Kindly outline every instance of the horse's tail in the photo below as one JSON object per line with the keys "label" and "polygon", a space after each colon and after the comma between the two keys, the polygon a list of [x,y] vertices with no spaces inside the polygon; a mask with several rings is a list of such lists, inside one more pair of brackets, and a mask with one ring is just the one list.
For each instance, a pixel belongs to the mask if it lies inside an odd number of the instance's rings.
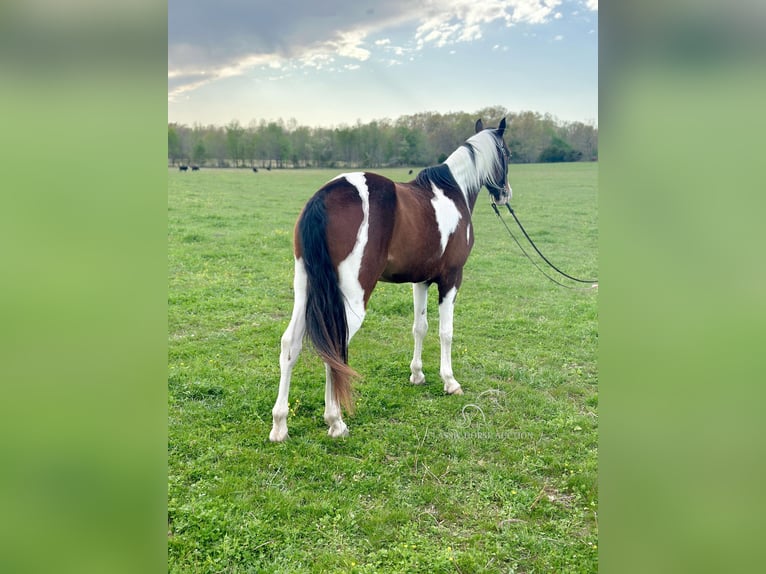
{"label": "horse's tail", "polygon": [[326,231],[328,218],[324,200],[324,194],[320,193],[311,198],[305,207],[298,224],[298,233],[301,243],[303,259],[308,278],[306,309],[306,333],[318,353],[330,367],[335,400],[349,412],[353,412],[353,401],[351,381],[357,374],[348,364],[348,339],[349,332],[343,294],[340,288],[338,274],[329,254]]}

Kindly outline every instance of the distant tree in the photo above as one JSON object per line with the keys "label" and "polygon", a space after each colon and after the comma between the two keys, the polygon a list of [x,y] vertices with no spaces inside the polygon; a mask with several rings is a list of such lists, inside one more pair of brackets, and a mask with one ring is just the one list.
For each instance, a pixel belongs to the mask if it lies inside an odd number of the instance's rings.
{"label": "distant tree", "polygon": [[207,130],[204,126],[198,123],[195,123],[190,134],[190,156],[191,162],[195,165],[199,165],[204,164],[208,156],[207,150],[203,142],[206,136]]}
{"label": "distant tree", "polygon": [[309,128],[305,127],[297,127],[290,132],[289,137],[291,155],[290,160],[294,167],[306,166],[309,164],[311,152],[310,144],[311,138],[311,132]]}
{"label": "distant tree", "polygon": [[177,123],[168,123],[168,161],[174,165],[181,160],[197,163],[214,160],[219,167],[253,165],[259,162],[261,167],[298,167],[307,166],[328,167],[371,168],[406,165],[430,165],[442,162],[473,133],[475,120],[480,116],[488,126],[495,125],[502,116],[508,118],[506,140],[512,153],[511,161],[515,163],[562,161],[594,161],[598,159],[598,128],[593,124],[578,122],[562,123],[550,115],[531,111],[511,112],[500,106],[491,106],[473,113],[453,112],[446,114],[427,112],[403,116],[394,120],[384,119],[326,128],[300,126],[295,119],[271,121],[263,119],[251,121],[246,129],[235,120],[223,127],[194,125],[193,129]]}
{"label": "distant tree", "polygon": [[335,130],[334,135],[337,147],[336,150],[339,154],[339,159],[347,165],[353,165],[357,163],[359,156],[358,133],[355,129],[345,126]]}
{"label": "distant tree", "polygon": [[182,155],[180,141],[176,128],[172,123],[168,127],[168,157],[171,161],[171,165],[175,165],[178,160],[181,159]]}
{"label": "distant tree", "polygon": [[289,158],[290,150],[290,143],[285,128],[284,123],[281,119],[279,122],[271,122],[259,125],[258,132],[262,147],[261,149],[264,166],[266,166],[265,162],[267,159],[270,166],[272,161],[276,161],[276,166],[280,168],[284,167],[284,161]]}
{"label": "distant tree", "polygon": [[551,139],[555,133],[555,123],[550,115],[544,116],[535,112],[528,111],[513,115],[508,123],[508,145],[511,151],[511,162],[518,163],[529,163],[537,161],[543,149],[550,144]]}
{"label": "distant tree", "polygon": [[504,107],[496,105],[497,106],[488,106],[477,111],[475,115],[483,118],[485,126],[496,126],[503,117],[507,117],[508,111]]}
{"label": "distant tree", "polygon": [[402,122],[396,127],[394,139],[394,147],[395,155],[392,159],[396,165],[422,165],[429,162],[426,161],[426,140],[422,131],[407,126],[405,122]]}
{"label": "distant tree", "polygon": [[582,152],[575,150],[563,140],[557,137],[553,137],[550,145],[544,148],[541,152],[538,158],[538,162],[568,162],[579,161],[582,157]]}
{"label": "distant tree", "polygon": [[598,160],[598,131],[596,127],[591,124],[586,124],[579,121],[563,125],[560,130],[561,137],[566,141],[575,149],[581,152],[583,160],[590,161]]}
{"label": "distant tree", "polygon": [[[436,163],[442,163],[448,156],[454,150],[464,142],[467,136],[473,133],[476,117],[471,118],[467,113],[452,113],[447,115],[432,114],[425,128],[425,135],[429,142],[428,153],[425,163],[431,164]],[[482,116],[486,119],[490,116]]]}
{"label": "distant tree", "polygon": [[194,147],[192,154],[192,160],[194,164],[199,165],[204,163],[206,159],[206,150],[204,145],[202,141],[198,141]]}
{"label": "distant tree", "polygon": [[244,141],[245,130],[236,119],[226,125],[226,143],[229,156],[233,161],[235,168],[239,166],[241,161],[243,166],[244,164],[245,150]]}
{"label": "distant tree", "polygon": [[254,167],[256,160],[259,156],[260,146],[259,147],[260,139],[259,134],[256,126],[251,122],[250,126],[245,131],[243,137],[244,159],[246,159],[250,167]]}
{"label": "distant tree", "polygon": [[312,139],[311,152],[311,157],[315,164],[321,167],[333,167],[335,154],[334,149],[334,140],[332,130],[321,128],[314,131]]}
{"label": "distant tree", "polygon": [[380,167],[383,160],[383,145],[384,133],[381,128],[381,124],[377,121],[373,121],[368,124],[357,123],[355,129],[358,133],[359,156],[359,160],[363,166],[374,168]]}
{"label": "distant tree", "polygon": [[185,125],[181,125],[175,124],[175,129],[178,137],[179,147],[179,158],[183,163],[188,163],[191,157],[193,134],[192,129]]}
{"label": "distant tree", "polygon": [[225,167],[227,164],[227,157],[228,153],[227,149],[226,136],[224,129],[216,126],[208,126],[204,131],[202,138],[205,146],[207,158],[211,159],[215,159],[217,167]]}

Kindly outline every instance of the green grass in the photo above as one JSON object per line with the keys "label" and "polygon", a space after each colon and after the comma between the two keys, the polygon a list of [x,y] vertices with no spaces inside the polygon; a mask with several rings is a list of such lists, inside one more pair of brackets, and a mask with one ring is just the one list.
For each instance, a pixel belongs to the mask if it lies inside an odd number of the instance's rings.
{"label": "green grass", "polygon": [[[490,208],[484,190],[474,212],[476,241],[456,304],[452,367],[466,394],[445,397],[439,375],[437,296],[433,288],[429,300],[430,329],[423,351],[426,386],[410,386],[412,304],[410,285],[379,284],[371,299],[365,323],[350,345],[350,363],[358,372],[356,414],[344,417],[351,431],[348,439],[330,440],[323,420],[324,368],[308,346],[294,369],[288,423],[291,438],[281,445],[267,441],[279,377],[279,341],[292,309],[292,228],[304,201],[337,172],[204,170],[193,173],[169,172],[169,395],[168,558],[170,572],[434,572],[595,572],[597,568],[597,291],[569,291],[553,285],[523,258]],[[597,276],[597,164],[512,165],[509,174],[517,214],[545,254],[562,269],[577,276]],[[406,169],[379,171],[398,181],[410,179]]]}

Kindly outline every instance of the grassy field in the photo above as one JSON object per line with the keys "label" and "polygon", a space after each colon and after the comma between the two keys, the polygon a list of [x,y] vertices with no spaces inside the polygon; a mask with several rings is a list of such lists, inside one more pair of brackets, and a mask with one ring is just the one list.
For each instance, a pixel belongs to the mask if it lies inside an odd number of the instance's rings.
{"label": "grassy field", "polygon": [[[455,307],[453,368],[466,394],[445,397],[439,377],[438,314],[435,287],[429,296],[429,331],[423,351],[425,386],[410,386],[412,303],[410,285],[379,284],[371,299],[365,323],[350,345],[350,363],[358,372],[356,414],[344,417],[351,433],[347,439],[330,440],[323,418],[324,368],[310,347],[305,347],[293,375],[288,423],[291,438],[281,445],[267,441],[279,377],[279,341],[292,309],[292,227],[303,204],[316,189],[338,172],[314,170],[260,172],[204,169],[194,173],[168,172],[169,340],[168,385],[168,559],[170,572],[347,572],[362,573],[597,572],[597,291],[569,291],[551,284],[520,253],[488,205],[488,193],[483,190],[474,213],[476,242]],[[509,172],[515,211],[545,254],[560,267],[574,276],[597,276],[597,164],[511,165]],[[399,181],[411,179],[406,169],[379,171]]]}

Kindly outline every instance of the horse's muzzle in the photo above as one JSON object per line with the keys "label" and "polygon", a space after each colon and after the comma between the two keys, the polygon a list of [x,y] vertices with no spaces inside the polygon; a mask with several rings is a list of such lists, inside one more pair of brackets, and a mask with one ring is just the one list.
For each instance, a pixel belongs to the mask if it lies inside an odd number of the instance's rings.
{"label": "horse's muzzle", "polygon": [[503,189],[497,188],[490,190],[493,200],[497,205],[504,205],[508,203],[512,198],[512,189],[509,184],[506,183],[505,187]]}

